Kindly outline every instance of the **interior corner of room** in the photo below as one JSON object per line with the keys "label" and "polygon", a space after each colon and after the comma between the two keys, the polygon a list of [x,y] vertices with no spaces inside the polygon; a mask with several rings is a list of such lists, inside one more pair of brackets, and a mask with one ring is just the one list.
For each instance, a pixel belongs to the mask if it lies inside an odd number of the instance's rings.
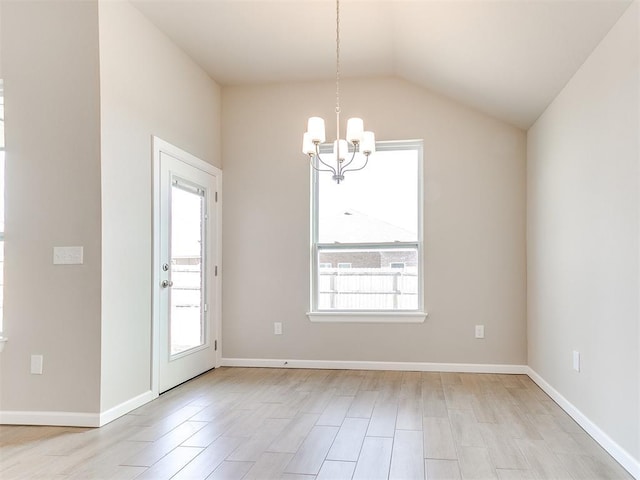
{"label": "interior corner of room", "polygon": [[[214,366],[377,369],[527,374],[636,478],[640,478],[640,21],[640,0],[617,2],[479,2],[458,13],[469,22],[465,31],[486,31],[472,22],[474,15],[502,4],[500,30],[520,39],[536,39],[529,51],[512,52],[504,42],[456,43],[435,23],[420,31],[416,12],[432,3],[434,22],[448,19],[447,2],[376,2],[385,6],[367,19],[381,22],[395,3],[408,35],[399,37],[393,54],[386,29],[356,40],[375,43],[379,65],[349,69],[350,53],[345,44],[340,92],[343,114],[363,117],[380,141],[423,140],[423,308],[421,322],[399,322],[311,321],[311,187],[309,161],[300,152],[300,141],[308,116],[335,117],[334,45],[330,41],[325,59],[329,74],[309,78],[299,71],[282,80],[268,76],[291,61],[266,50],[283,48],[291,39],[243,28],[243,35],[256,35],[250,65],[218,79],[211,72],[231,61],[222,54],[209,62],[192,57],[200,50],[169,21],[177,2],[79,2],[0,2],[0,67],[6,116],[5,215],[2,331],[0,335],[0,423],[101,426],[158,397],[154,323],[155,301],[162,293],[162,262],[154,257],[155,204],[154,137],[166,142],[165,154],[199,158],[217,181],[207,195],[218,213],[216,263],[208,267],[220,320],[210,337]],[[242,15],[242,3],[274,5],[280,27],[296,2],[210,2],[225,15]],[[548,39],[574,41],[584,49],[582,56],[554,57]],[[198,182],[176,172],[182,190],[204,198]],[[501,54],[523,68],[497,79]],[[520,74],[531,64],[544,71],[536,87]],[[515,33],[507,26],[519,16],[527,8],[528,30]],[[450,44],[451,63],[438,56],[431,37]],[[546,13],[558,15],[551,31],[533,34]],[[345,21],[355,18],[360,2],[344,1]],[[220,16],[215,28],[238,40]],[[252,67],[262,67],[261,76],[243,78]],[[554,91],[543,83],[563,80]]]}

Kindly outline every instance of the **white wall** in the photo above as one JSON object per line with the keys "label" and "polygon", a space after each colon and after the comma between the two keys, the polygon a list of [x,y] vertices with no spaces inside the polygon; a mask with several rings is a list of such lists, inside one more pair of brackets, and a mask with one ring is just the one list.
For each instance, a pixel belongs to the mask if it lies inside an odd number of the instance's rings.
{"label": "white wall", "polygon": [[102,307],[102,377],[101,410],[105,411],[151,389],[151,341],[152,171],[151,136],[155,135],[217,166],[221,166],[220,143],[220,88],[202,70],[132,6],[127,2],[100,2],[100,63],[102,142],[102,201],[103,247],[102,262],[103,274]]}
{"label": "white wall", "polygon": [[[151,138],[154,134],[220,167],[220,89],[201,69],[126,2],[3,2],[1,37],[6,100],[7,144],[5,335],[11,337],[1,357],[0,405],[3,421],[95,423],[98,412],[104,412],[150,390],[151,373]],[[84,245],[84,266],[51,266],[53,245]],[[29,375],[30,354],[44,354],[44,375]],[[49,412],[71,412],[56,420]]]}
{"label": "white wall", "polygon": [[[100,359],[100,303],[101,273],[99,76],[98,55],[98,11],[96,2],[3,2],[1,37],[6,107],[6,196],[5,333],[9,340],[1,356],[0,408],[5,411],[97,412],[99,407]],[[84,245],[84,265],[52,266],[52,247]],[[44,354],[44,375],[29,374],[31,354]]]}
{"label": "white wall", "polygon": [[[640,262],[639,97],[639,8],[637,0],[629,9],[528,133],[528,167],[527,174],[528,204],[528,329],[529,363],[530,367],[633,457],[640,461],[640,309]],[[579,374],[572,370],[572,350],[581,353],[582,369]]]}
{"label": "white wall", "polygon": [[[329,82],[223,88],[223,150],[225,183],[223,241],[223,356],[229,358],[256,358],[516,364],[526,364],[525,279],[525,132],[430,93],[400,79],[344,80],[341,84],[343,117],[362,116],[368,129],[374,130],[378,140],[424,139],[425,181],[426,304],[429,315],[425,324],[312,324],[305,315],[309,307],[309,161],[301,154],[301,140],[308,116],[319,115],[327,119],[327,132],[334,132],[335,83]],[[474,340],[474,324],[486,325],[486,340]],[[273,321],[283,322],[284,335],[273,336]]]}
{"label": "white wall", "polygon": [[2,41],[1,43],[2,35],[2,3],[4,2],[0,2],[0,78],[4,78],[3,74],[2,65],[3,64],[2,59]]}

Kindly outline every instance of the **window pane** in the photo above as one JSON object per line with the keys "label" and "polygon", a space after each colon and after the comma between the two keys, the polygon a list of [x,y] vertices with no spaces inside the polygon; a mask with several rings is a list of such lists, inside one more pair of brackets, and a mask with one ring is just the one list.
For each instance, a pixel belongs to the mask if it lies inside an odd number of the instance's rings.
{"label": "window pane", "polygon": [[418,150],[377,151],[371,158],[366,168],[357,172],[348,172],[343,182],[336,184],[330,174],[318,173],[318,242],[323,243],[366,243],[409,242],[418,241]]}
{"label": "window pane", "polygon": [[171,290],[171,309],[170,314],[171,356],[199,346],[204,343],[204,328],[203,324],[204,308],[204,302],[202,286],[203,264],[203,219],[204,197],[198,193],[185,190],[179,186],[173,184],[171,198],[172,217],[171,234],[171,279],[173,283]]}
{"label": "window pane", "polygon": [[3,320],[4,290],[4,241],[0,240],[0,332],[4,331],[3,330]]}
{"label": "window pane", "polygon": [[5,219],[5,201],[4,197],[5,185],[5,159],[4,116],[4,96],[3,81],[0,79],[0,334],[3,330],[4,280],[4,241]]}
{"label": "window pane", "polygon": [[0,79],[0,149],[5,149],[4,123],[4,102],[3,83]]}
{"label": "window pane", "polygon": [[[319,250],[318,261],[322,266],[318,271],[318,310],[418,310],[418,254],[417,247],[411,248],[379,248],[363,249],[323,248]],[[346,264],[350,264],[350,268],[342,268]],[[403,264],[404,268],[397,268],[398,264]]]}
{"label": "window pane", "polygon": [[4,236],[5,224],[5,201],[4,197],[5,185],[5,152],[0,150],[0,234]]}

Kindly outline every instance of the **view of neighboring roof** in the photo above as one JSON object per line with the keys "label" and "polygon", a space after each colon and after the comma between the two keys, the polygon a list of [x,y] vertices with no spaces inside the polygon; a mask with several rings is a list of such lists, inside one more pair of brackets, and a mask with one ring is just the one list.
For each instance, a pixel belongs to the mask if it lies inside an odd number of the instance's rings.
{"label": "view of neighboring roof", "polygon": [[415,241],[417,236],[415,232],[411,232],[403,228],[375,218],[370,217],[360,212],[353,210],[347,210],[339,214],[323,216],[321,212],[319,220],[319,238],[321,242],[357,243],[361,242],[372,241],[369,239],[375,238],[377,242],[396,242]]}

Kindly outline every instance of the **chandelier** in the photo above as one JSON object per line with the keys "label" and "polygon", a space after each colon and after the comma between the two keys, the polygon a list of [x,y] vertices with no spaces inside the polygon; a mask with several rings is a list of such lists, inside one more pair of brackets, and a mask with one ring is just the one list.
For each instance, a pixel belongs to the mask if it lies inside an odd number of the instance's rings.
{"label": "chandelier", "polygon": [[[320,145],[326,142],[324,119],[317,117],[308,118],[307,132],[303,134],[303,153],[309,156],[311,166],[318,171],[332,173],[333,179],[339,184],[344,178],[345,172],[361,170],[366,167],[370,155],[375,152],[375,137],[373,132],[364,130],[362,118],[351,118],[347,120],[346,139],[340,139],[340,11],[339,0],[336,1],[336,136],[331,153],[322,158],[320,154]],[[356,158],[358,153],[359,160],[353,167],[349,168]],[[363,154],[364,160],[360,161]]]}

